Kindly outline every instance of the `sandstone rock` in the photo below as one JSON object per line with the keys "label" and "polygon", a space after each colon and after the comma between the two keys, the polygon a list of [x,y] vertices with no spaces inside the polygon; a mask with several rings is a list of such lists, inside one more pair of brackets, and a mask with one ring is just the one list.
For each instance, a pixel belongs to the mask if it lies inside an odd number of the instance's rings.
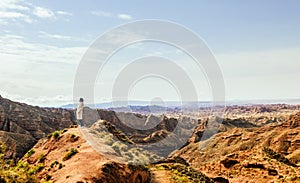
{"label": "sandstone rock", "polygon": [[8,152],[7,156],[11,158],[19,158],[23,156],[39,139],[44,137],[48,134],[56,130],[60,130],[66,128],[75,123],[75,119],[74,112],[65,109],[47,108],[43,108],[31,106],[23,103],[14,102],[7,99],[0,97],[0,130],[1,134],[0,139],[6,143],[7,147],[11,147]]}

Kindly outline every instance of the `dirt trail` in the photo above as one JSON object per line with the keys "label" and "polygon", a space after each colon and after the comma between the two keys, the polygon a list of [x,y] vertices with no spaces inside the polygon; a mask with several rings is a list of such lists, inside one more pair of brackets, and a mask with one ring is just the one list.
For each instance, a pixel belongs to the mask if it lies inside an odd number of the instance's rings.
{"label": "dirt trail", "polygon": [[172,180],[172,178],[169,172],[165,170],[156,170],[152,169],[151,171],[152,175],[152,183],[176,183],[176,181]]}

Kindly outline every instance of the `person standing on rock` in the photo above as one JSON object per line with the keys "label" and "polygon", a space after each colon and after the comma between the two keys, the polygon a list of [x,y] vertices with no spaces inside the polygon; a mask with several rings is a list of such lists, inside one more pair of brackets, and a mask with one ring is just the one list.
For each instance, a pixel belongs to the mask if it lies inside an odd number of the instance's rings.
{"label": "person standing on rock", "polygon": [[83,124],[83,115],[84,101],[82,97],[81,99],[80,97],[78,106],[76,112],[76,114],[78,123],[82,128]]}

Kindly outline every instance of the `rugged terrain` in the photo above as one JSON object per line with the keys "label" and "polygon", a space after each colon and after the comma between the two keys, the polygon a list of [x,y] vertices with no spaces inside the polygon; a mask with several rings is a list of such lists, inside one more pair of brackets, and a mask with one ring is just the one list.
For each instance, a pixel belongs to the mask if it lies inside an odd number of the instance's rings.
{"label": "rugged terrain", "polygon": [[[0,172],[0,181],[5,182],[11,182],[13,181],[20,182],[84,182],[118,183],[121,182],[127,183],[138,182],[170,183],[179,181],[185,181],[192,180],[196,182],[213,182],[213,180],[202,173],[192,168],[181,158],[175,158],[162,161],[152,165],[146,162],[148,158],[146,151],[136,147],[132,147],[128,150],[123,146],[117,142],[109,143],[108,140],[112,140],[113,136],[110,138],[99,137],[96,131],[85,128],[78,128],[74,126],[71,128],[54,132],[41,140],[31,149],[27,152],[23,158],[18,161],[17,165],[10,168],[4,164],[3,168]],[[126,158],[123,153],[131,156],[134,161],[130,162]],[[144,162],[140,162],[143,158]]]}
{"label": "rugged terrain", "polygon": [[54,182],[129,182],[150,182],[151,176],[147,168],[143,166],[133,166],[123,163],[121,158],[118,162],[118,157],[110,146],[103,143],[101,148],[105,149],[106,153],[101,154],[96,152],[83,138],[82,134],[78,128],[70,128],[70,129],[58,132],[57,136],[55,131],[50,137],[40,140],[31,150],[31,152],[35,152],[30,156],[26,156],[20,161],[29,163],[29,165],[38,166],[42,166],[41,170],[36,173],[36,176],[39,180],[46,181],[50,180]]}
{"label": "rugged terrain", "polygon": [[70,125],[75,124],[75,119],[74,112],[63,109],[53,108],[41,108],[37,106],[32,106],[22,103],[14,102],[4,98],[0,97],[0,140],[6,143],[7,145],[6,157],[11,158],[17,159],[21,157],[40,139],[44,137],[51,132],[69,127]]}
{"label": "rugged terrain", "polygon": [[180,114],[176,112],[165,114],[149,115],[127,112],[117,112],[100,109],[95,110],[88,108],[84,108],[84,127],[80,128],[76,126],[73,110],[54,108],[41,108],[11,101],[0,97],[0,139],[3,144],[0,149],[0,157],[1,161],[0,182],[10,182],[14,180],[18,182],[147,182],[278,182],[295,182],[300,181],[299,167],[300,159],[300,118],[299,107],[295,105],[276,104],[272,105],[231,106],[225,108],[223,117],[209,116],[210,110],[205,108],[190,114],[186,112]]}
{"label": "rugged terrain", "polygon": [[174,153],[174,156],[179,156],[185,159],[193,167],[200,171],[205,173],[209,176],[216,176],[220,175],[226,178],[231,182],[300,182],[300,113],[298,113],[290,116],[285,122],[278,124],[270,124],[262,127],[244,128],[231,128],[224,132],[219,133],[207,140],[190,144]]}

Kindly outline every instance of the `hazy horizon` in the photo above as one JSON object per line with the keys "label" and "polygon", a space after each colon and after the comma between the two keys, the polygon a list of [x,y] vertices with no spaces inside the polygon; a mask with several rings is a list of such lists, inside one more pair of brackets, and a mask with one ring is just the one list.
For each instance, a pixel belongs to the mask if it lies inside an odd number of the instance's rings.
{"label": "hazy horizon", "polygon": [[[156,101],[136,100],[130,100],[126,101],[114,101],[118,105],[114,106],[112,105],[113,101],[96,101],[93,103],[86,103],[85,105],[90,107],[94,105],[97,106],[102,106],[100,105],[106,106],[103,108],[125,107],[125,102],[129,106],[151,106],[156,105],[154,106],[169,107],[180,107],[182,103],[213,103],[217,104],[219,102],[215,101],[208,101],[210,100],[204,101],[163,101],[163,103],[160,101]],[[235,99],[227,100],[225,101],[225,105],[246,105],[251,104],[249,105],[270,104],[279,104],[296,105],[300,105],[300,98],[289,99],[285,98],[287,99],[257,99],[245,100]],[[29,105],[33,105],[43,107],[57,107],[70,108],[68,107],[73,106],[72,108],[77,106],[77,102],[64,103],[57,105],[39,104],[35,104],[29,103],[21,99],[10,98],[4,95],[0,95],[1,97],[17,102],[25,103]],[[123,102],[119,105],[118,102]]]}

